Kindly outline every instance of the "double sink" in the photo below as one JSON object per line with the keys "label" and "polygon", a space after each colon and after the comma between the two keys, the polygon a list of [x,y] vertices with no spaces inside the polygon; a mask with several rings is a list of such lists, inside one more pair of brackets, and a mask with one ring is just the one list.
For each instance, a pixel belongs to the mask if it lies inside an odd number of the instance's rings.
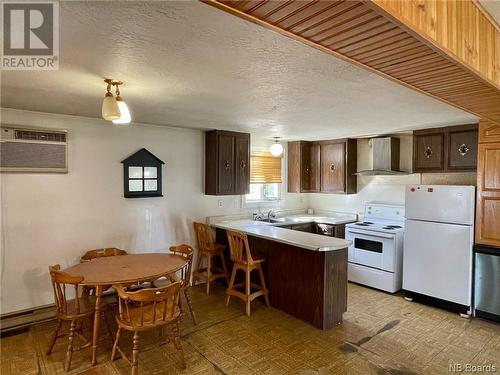
{"label": "double sink", "polygon": [[337,225],[344,224],[357,221],[357,214],[338,213],[327,216],[303,215],[296,215],[281,217],[258,219],[260,220],[254,220],[253,223],[258,224],[266,224],[278,226],[284,226],[309,223]]}
{"label": "double sink", "polygon": [[282,217],[278,218],[273,218],[254,220],[258,222],[271,223],[286,223],[292,221],[290,218]]}

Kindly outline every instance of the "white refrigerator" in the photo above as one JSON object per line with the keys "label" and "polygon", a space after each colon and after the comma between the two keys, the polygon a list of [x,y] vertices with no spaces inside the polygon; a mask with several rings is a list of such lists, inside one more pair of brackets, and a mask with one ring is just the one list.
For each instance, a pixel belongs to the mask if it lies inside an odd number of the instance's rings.
{"label": "white refrigerator", "polygon": [[409,291],[451,302],[465,306],[471,306],[472,254],[473,247],[475,186],[427,185],[409,185],[406,190],[405,201],[405,226],[403,260],[403,289]]}

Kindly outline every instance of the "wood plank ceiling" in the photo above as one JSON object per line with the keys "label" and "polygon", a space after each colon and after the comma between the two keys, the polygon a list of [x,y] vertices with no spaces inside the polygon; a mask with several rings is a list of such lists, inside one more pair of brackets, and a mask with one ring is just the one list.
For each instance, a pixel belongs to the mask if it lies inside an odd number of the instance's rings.
{"label": "wood plank ceiling", "polygon": [[493,122],[500,123],[500,91],[497,86],[483,79],[473,71],[433,46],[427,41],[373,4],[361,0],[343,1],[322,0],[318,1],[247,1],[201,0],[208,4],[230,13],[274,30],[326,52],[363,67],[418,91],[431,96]]}

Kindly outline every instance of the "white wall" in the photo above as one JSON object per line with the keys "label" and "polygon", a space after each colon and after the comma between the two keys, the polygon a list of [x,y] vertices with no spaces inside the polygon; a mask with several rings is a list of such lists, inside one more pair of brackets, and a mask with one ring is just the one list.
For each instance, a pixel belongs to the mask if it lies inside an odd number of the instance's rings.
{"label": "white wall", "polygon": [[[240,208],[240,196],[214,197],[204,195],[204,137],[202,131],[157,126],[137,125],[114,125],[103,120],[5,109],[1,109],[1,123],[65,129],[69,129],[69,174],[1,173],[2,254],[1,263],[1,314],[48,304],[53,301],[47,269],[48,265],[58,263],[64,267],[75,263],[86,250],[114,246],[134,252],[162,252],[170,245],[184,242],[193,243],[192,220],[204,220],[206,216],[247,212]],[[123,199],[123,166],[119,162],[143,146],[165,162],[163,173],[163,198]],[[300,203],[300,195],[285,195],[284,208],[306,208],[306,202]],[[225,206],[219,209],[218,200],[223,200]]]}

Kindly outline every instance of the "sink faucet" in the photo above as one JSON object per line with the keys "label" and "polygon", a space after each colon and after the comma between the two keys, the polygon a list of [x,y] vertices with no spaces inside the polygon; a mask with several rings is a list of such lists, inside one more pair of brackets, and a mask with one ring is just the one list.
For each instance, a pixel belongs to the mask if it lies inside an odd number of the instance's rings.
{"label": "sink faucet", "polygon": [[276,218],[276,212],[275,214],[274,210],[270,209],[267,214],[267,217],[268,221],[273,218]]}
{"label": "sink faucet", "polygon": [[259,211],[258,213],[256,212],[253,213],[253,220],[256,221],[269,221],[273,218],[276,218],[276,213],[272,209],[265,213],[265,214]]}
{"label": "sink faucet", "polygon": [[264,219],[264,215],[260,212],[259,213],[255,212],[253,214],[253,220],[256,221],[260,221]]}

